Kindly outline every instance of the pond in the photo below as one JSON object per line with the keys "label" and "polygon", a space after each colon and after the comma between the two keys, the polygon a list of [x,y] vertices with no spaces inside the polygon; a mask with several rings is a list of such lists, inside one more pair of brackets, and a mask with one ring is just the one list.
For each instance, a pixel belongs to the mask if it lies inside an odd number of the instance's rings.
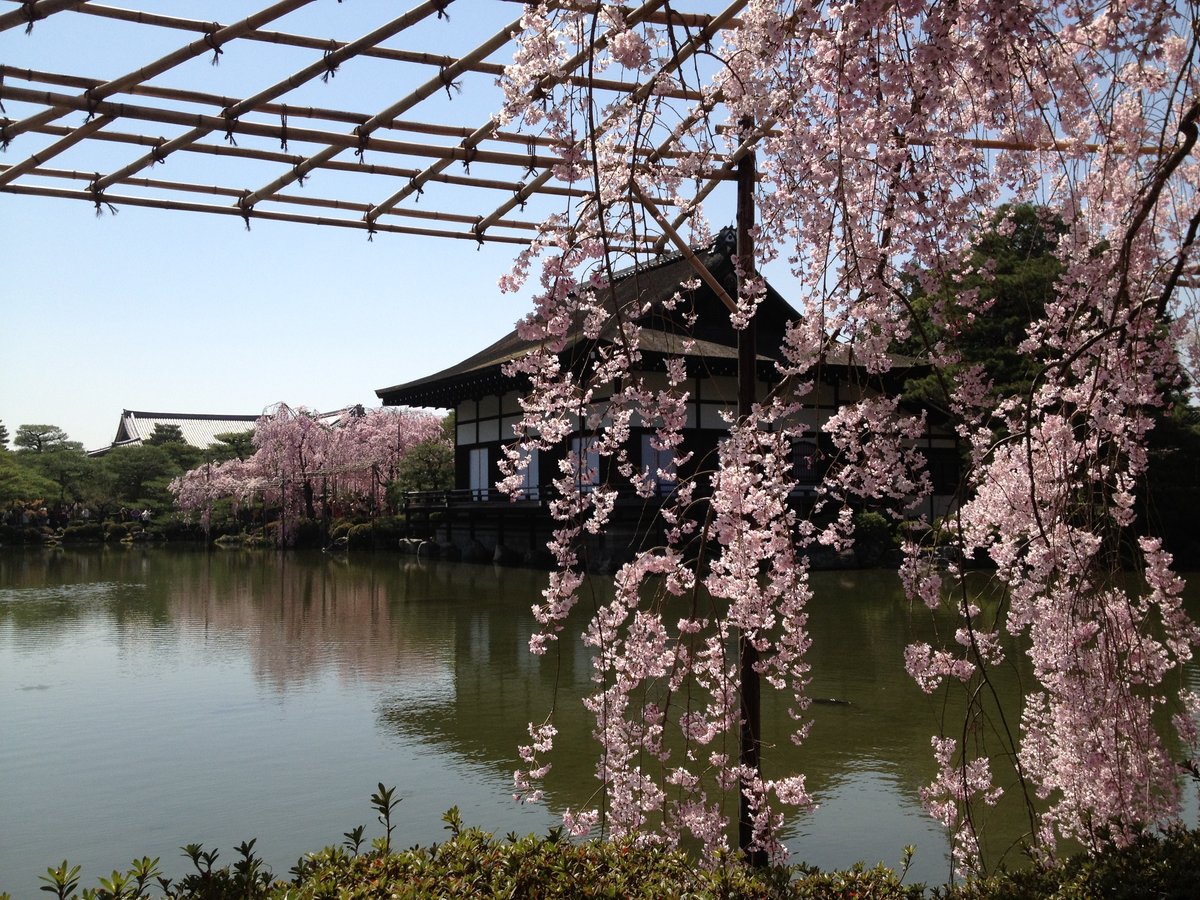
{"label": "pond", "polygon": [[[566,808],[584,806],[593,789],[596,752],[585,713],[572,699],[589,690],[589,658],[568,634],[561,659],[531,657],[526,646],[535,626],[530,610],[546,580],[542,571],[420,561],[388,554],[352,555],[105,547],[86,550],[0,549],[0,888],[20,897],[35,895],[38,875],[64,859],[83,865],[84,886],[141,855],[158,856],[170,876],[187,871],[179,846],[200,841],[230,863],[235,845],[250,838],[279,877],[304,853],[342,840],[343,832],[364,823],[369,837],[382,833],[368,802],[379,781],[398,788],[396,846],[443,840],[442,814],[457,804],[466,823],[497,832],[545,832]],[[934,628],[927,611],[909,609],[893,572],[815,573],[811,696],[848,702],[813,706],[813,733],[802,748],[768,747],[765,765],[805,771],[820,808],[791,822],[786,842],[798,861],[839,868],[860,860],[897,865],[905,843],[918,847],[910,879],[940,883],[950,875],[945,836],[921,809],[918,791],[933,775],[930,737],[954,710],[920,692],[902,670],[903,647]],[[544,718],[558,686],[560,735],[545,805],[520,806],[511,799],[512,775],[528,721]],[[1025,826],[1019,806],[1001,803],[986,825],[993,854],[1014,842]],[[1022,674],[1018,666],[1001,686],[1015,706]],[[783,709],[766,705],[765,723],[783,722]]]}

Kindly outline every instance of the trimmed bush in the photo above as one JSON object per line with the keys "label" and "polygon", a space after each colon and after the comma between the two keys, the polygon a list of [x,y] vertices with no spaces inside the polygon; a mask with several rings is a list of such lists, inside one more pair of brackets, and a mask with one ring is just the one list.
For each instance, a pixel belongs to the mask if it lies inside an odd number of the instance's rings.
{"label": "trimmed bush", "polygon": [[102,542],[105,537],[103,524],[97,522],[83,524],[71,525],[64,528],[61,537],[62,543]]}
{"label": "trimmed bush", "polygon": [[130,523],[118,522],[105,523],[104,530],[104,541],[120,541],[136,530],[140,531],[141,527],[140,523],[135,526]]}
{"label": "trimmed bush", "polygon": [[889,521],[880,512],[860,511],[854,515],[854,556],[858,566],[871,567],[880,565],[896,547]]}

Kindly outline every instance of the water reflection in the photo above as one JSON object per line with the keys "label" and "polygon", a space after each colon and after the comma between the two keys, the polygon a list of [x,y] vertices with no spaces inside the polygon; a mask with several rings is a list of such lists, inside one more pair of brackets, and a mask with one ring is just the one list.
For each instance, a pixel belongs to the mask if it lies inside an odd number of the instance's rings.
{"label": "water reflection", "polygon": [[[370,818],[365,799],[379,780],[398,785],[403,798],[399,845],[440,840],[442,811],[458,803],[467,821],[498,832],[543,830],[564,807],[589,804],[596,753],[589,720],[576,699],[591,688],[589,658],[569,631],[557,651],[539,660],[526,651],[544,573],[393,557],[99,548],[79,551],[0,551],[0,786],[6,809],[32,809],[30,818],[0,816],[0,888],[22,897],[36,888],[36,873],[68,856],[94,877],[138,854],[160,855],[170,868],[180,844],[197,839],[226,849],[252,835],[280,874],[304,851],[339,840],[341,832]],[[802,770],[822,807],[794,825],[787,841],[800,858],[825,867],[899,859],[904,843],[918,843],[916,880],[946,878],[945,841],[921,809],[918,791],[933,775],[929,738],[960,710],[921,693],[902,670],[903,646],[952,625],[906,605],[894,576],[886,573],[817,573],[811,615],[812,696],[845,702],[814,704],[812,737],[798,749],[785,740],[783,705],[765,697],[766,774]],[[515,806],[509,795],[518,746],[557,700],[558,751],[548,785],[548,808]],[[999,853],[1028,828],[1014,796],[989,813],[990,848]],[[1002,701],[1013,709],[1027,672],[1015,664],[996,679]],[[589,585],[603,602],[605,584]]]}

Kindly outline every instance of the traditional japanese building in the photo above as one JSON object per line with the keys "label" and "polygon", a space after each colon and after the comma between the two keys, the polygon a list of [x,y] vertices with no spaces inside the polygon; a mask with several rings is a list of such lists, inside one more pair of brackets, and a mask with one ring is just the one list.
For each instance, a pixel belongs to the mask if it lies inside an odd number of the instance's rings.
{"label": "traditional japanese building", "polygon": [[177,426],[184,440],[189,444],[202,450],[214,443],[218,434],[250,432],[260,415],[237,415],[155,412],[123,410],[114,439],[110,445],[91,451],[89,455],[102,455],[116,448],[143,444],[152,436],[157,426]]}
{"label": "traditional japanese building", "polygon": [[[491,345],[439,373],[376,391],[383,404],[452,409],[456,423],[455,490],[441,500],[442,539],[481,542],[489,550],[498,543],[530,553],[540,549],[549,533],[549,517],[544,507],[562,453],[578,453],[585,479],[604,482],[603,461],[589,448],[592,437],[582,429],[554,458],[530,458],[523,493],[516,502],[495,490],[503,446],[513,440],[513,427],[521,418],[520,396],[529,388],[525,377],[505,374],[506,365],[533,349],[515,330]],[[714,290],[696,279],[696,269],[679,254],[617,274],[612,288],[612,308],[629,309],[632,303],[649,311],[641,320],[641,366],[650,388],[667,388],[666,359],[682,357],[687,360],[687,415],[683,450],[692,454],[685,475],[714,466],[718,443],[727,430],[727,417],[736,413],[738,392],[738,333],[730,322],[729,312]],[[907,368],[901,360],[885,378],[869,378],[846,349],[840,359],[828,360],[821,368],[818,389],[808,397],[803,417],[812,436],[795,443],[793,463],[801,485],[798,502],[819,483],[829,451],[819,433],[819,426],[842,405],[872,394],[898,392]],[[757,396],[762,397],[780,378],[775,366],[788,324],[801,315],[770,285],[756,313]],[[932,430],[922,442],[938,495],[928,511],[941,512],[957,483],[958,457],[954,439]],[[736,295],[733,234],[727,229],[709,246],[695,253],[730,295]],[[616,339],[614,318],[596,338],[586,337],[580,322],[568,334],[560,358],[565,366],[582,371],[602,345]],[[631,448],[636,462],[653,473],[667,462],[651,445],[653,427],[635,427]],[[609,539],[624,540],[620,525],[623,510],[630,523],[645,522],[646,502],[628,488],[618,505]],[[666,492],[674,485],[662,482],[660,490]]]}

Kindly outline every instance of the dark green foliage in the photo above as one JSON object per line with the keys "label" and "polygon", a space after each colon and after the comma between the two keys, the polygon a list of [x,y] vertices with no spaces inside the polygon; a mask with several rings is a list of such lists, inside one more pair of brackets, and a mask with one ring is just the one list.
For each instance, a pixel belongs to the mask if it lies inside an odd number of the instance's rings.
{"label": "dark green foliage", "polygon": [[179,425],[158,423],[155,426],[151,435],[145,439],[145,444],[153,446],[160,446],[175,443],[187,443]]}
{"label": "dark green foliage", "polygon": [[891,551],[897,548],[888,519],[880,513],[868,511],[860,511],[854,515],[854,549],[855,559],[859,566],[870,567],[879,566],[888,560]]}
{"label": "dark green foliage", "polygon": [[449,490],[454,487],[454,472],[455,416],[451,414],[442,422],[442,439],[437,441],[426,441],[411,448],[399,462],[396,478],[388,487],[388,498],[393,507],[398,507],[404,494],[410,492]]}
{"label": "dark green foliage", "polygon": [[1200,534],[1195,526],[1196,511],[1200,508],[1200,415],[1184,404],[1178,404],[1171,413],[1161,417],[1148,437],[1149,465],[1145,488],[1139,493],[1139,519],[1150,534],[1162,535],[1167,550],[1174,555],[1177,568],[1185,571],[1200,568]]}
{"label": "dark green foliage", "polygon": [[60,486],[35,468],[27,455],[14,453],[0,453],[0,511],[14,501],[54,498],[60,494]]}
{"label": "dark green foliage", "polygon": [[[901,351],[918,356],[941,339],[962,354],[964,365],[981,364],[993,382],[993,393],[1000,397],[1026,393],[1038,374],[1039,360],[1017,351],[1030,322],[1043,316],[1046,303],[1053,298],[1061,267],[1053,252],[1062,224],[1046,218],[1043,208],[1027,204],[1001,207],[975,247],[970,263],[971,273],[930,293],[915,288],[911,300],[919,329]],[[904,388],[905,397],[938,410],[947,408],[947,393],[935,375],[909,379]],[[973,315],[955,299],[969,290],[978,290],[980,298],[991,303],[986,312]],[[945,325],[935,325],[935,310],[943,314]],[[985,267],[994,274],[990,278],[976,273]],[[948,378],[953,379],[960,366],[949,367]]]}
{"label": "dark green foliage", "polygon": [[403,519],[392,517],[381,517],[371,522],[351,525],[343,530],[337,527],[330,531],[331,542],[344,535],[347,547],[353,549],[385,549],[396,548],[398,540],[406,534],[406,525]]}
{"label": "dark green foliage", "polygon": [[82,450],[82,444],[70,440],[66,432],[61,428],[55,425],[45,424],[26,424],[18,427],[13,444],[19,450],[35,453],[42,453],[65,449]]}
{"label": "dark green foliage", "polygon": [[[1179,828],[1160,836],[1144,834],[1130,847],[1093,856],[1074,856],[1060,865],[1009,872],[932,889],[903,883],[911,850],[906,848],[900,874],[882,865],[827,872],[802,865],[754,870],[731,859],[703,868],[689,854],[620,842],[571,842],[556,828],[545,836],[495,838],[492,834],[464,826],[456,808],[443,816],[449,836],[444,843],[392,853],[382,852],[388,840],[377,837],[372,851],[362,852],[364,826],[347,831],[345,842],[302,857],[290,871],[290,881],[276,880],[254,852],[254,840],[239,845],[234,863],[218,867],[219,852],[194,844],[182,848],[194,871],[174,882],[158,875],[158,859],[135,860],[129,869],[100,879],[101,888],[76,893],[81,872],[66,861],[41,876],[43,890],[62,898],[148,898],[152,878],[166,900],[315,900],[319,898],[533,898],[640,898],[685,897],[737,900],[847,900],[851,898],[965,900],[1132,900],[1136,898],[1191,899],[1200,883],[1200,832]],[[371,801],[385,830],[400,799],[382,785]]]}
{"label": "dark green foliage", "polygon": [[165,450],[174,463],[179,472],[187,471],[197,466],[204,458],[204,452],[189,444],[183,436],[180,426],[160,423],[155,425],[154,431],[144,442],[145,446],[160,447]]}
{"label": "dark green foliage", "polygon": [[184,521],[173,517],[156,524],[153,529],[156,536],[170,542],[193,541],[203,541],[205,537],[205,530],[198,522]]}
{"label": "dark green foliage", "polygon": [[0,452],[8,451],[8,445],[10,438],[9,431],[2,421],[0,421]]}
{"label": "dark green foliage", "polygon": [[84,524],[70,525],[63,529],[61,540],[63,544],[74,543],[99,542],[104,541],[105,535],[103,525],[97,521]]}
{"label": "dark green foliage", "polygon": [[122,522],[111,522],[104,525],[104,541],[118,542],[130,535],[132,531],[141,530],[141,526],[130,523]]}
{"label": "dark green foliage", "polygon": [[1200,832],[1179,827],[1170,830],[1162,836],[1143,834],[1131,846],[1121,849],[1109,849],[1097,855],[1072,857],[1057,867],[999,874],[951,888],[938,889],[933,896],[947,900],[1023,900],[1042,897],[1058,900],[1134,900],[1139,897],[1160,900],[1194,900],[1200,885]]}
{"label": "dark green foliage", "polygon": [[56,485],[53,493],[44,496],[48,500],[57,500],[64,503],[77,502],[93,502],[105,494],[109,485],[102,464],[79,449],[70,446],[39,452],[26,452],[14,454],[15,459],[32,471],[36,472]]}
{"label": "dark green foliage", "polygon": [[254,454],[255,448],[253,442],[254,433],[252,429],[244,432],[227,432],[214,435],[214,440],[205,451],[209,459],[215,463],[234,459],[247,460]]}
{"label": "dark green foliage", "polygon": [[117,501],[139,507],[170,508],[174,500],[168,489],[169,481],[182,471],[165,447],[146,444],[115,448],[102,458],[105,467],[111,479],[112,496]]}

